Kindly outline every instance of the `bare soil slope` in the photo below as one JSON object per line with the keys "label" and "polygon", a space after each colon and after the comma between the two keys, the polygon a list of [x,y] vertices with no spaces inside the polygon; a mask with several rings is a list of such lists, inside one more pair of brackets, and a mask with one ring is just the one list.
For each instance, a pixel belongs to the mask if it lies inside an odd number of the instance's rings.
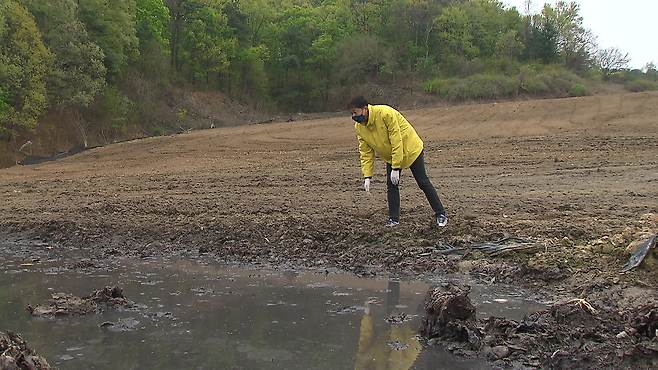
{"label": "bare soil slope", "polygon": [[[567,237],[577,244],[622,233],[626,228],[649,222],[658,207],[658,95],[649,93],[556,100],[542,100],[428,109],[404,112],[425,140],[428,170],[450,214],[450,226],[444,230],[432,229],[430,208],[408,172],[402,175],[402,226],[392,231],[381,227],[386,218],[385,188],[383,162],[372,194],[363,193],[353,128],[349,118],[255,125],[192,132],[188,134],[139,140],[91,150],[55,163],[0,170],[0,224],[7,229],[48,233],[68,239],[74,236],[92,243],[109,243],[123,253],[156,241],[169,248],[182,245],[205,248],[229,254],[334,260],[341,266],[382,263],[395,268],[386,257],[399,252],[404,260],[408,249],[421,250],[442,241],[460,245],[500,232],[546,240]],[[431,268],[413,262],[420,272]]]}
{"label": "bare soil slope", "polygon": [[349,118],[255,125],[192,132],[188,134],[139,140],[91,150],[55,163],[0,170],[2,225],[29,229],[44,224],[88,229],[91,238],[121,240],[149,232],[162,242],[184,242],[213,249],[246,241],[259,254],[299,247],[308,258],[322,258],[322,254],[356,233],[364,235],[364,243],[375,244],[382,253],[388,252],[382,244],[405,245],[432,244],[440,240],[467,239],[499,232],[542,238],[571,237],[580,242],[611,235],[635,224],[658,207],[658,94],[632,94],[557,100],[544,100],[426,109],[404,112],[426,142],[428,169],[450,214],[450,226],[441,232],[430,228],[431,218],[430,208],[408,172],[402,175],[402,226],[394,231],[381,228],[386,216],[385,187],[382,162],[373,194],[362,192],[355,136]]}
{"label": "bare soil slope", "polygon": [[[586,298],[594,307],[612,312],[658,306],[658,276],[654,250],[640,267],[622,276],[618,272],[628,258],[627,245],[646,238],[658,229],[658,93],[641,93],[554,100],[539,100],[425,109],[404,112],[425,140],[428,170],[449,212],[449,226],[440,230],[434,227],[430,207],[408,171],[402,174],[402,224],[393,230],[383,227],[386,216],[384,166],[382,162],[370,196],[363,191],[354,131],[348,113],[342,118],[221,128],[127,142],[90,150],[57,162],[0,170],[0,236],[39,238],[52,245],[78,248],[101,263],[106,255],[148,256],[186,251],[208,253],[226,260],[307,266],[338,267],[361,274],[387,271],[404,274],[430,274],[461,271],[489,281],[501,281],[533,287],[550,298]],[[535,242],[536,249],[490,257],[470,247],[507,236],[525,237]],[[592,354],[592,367],[612,364],[607,357],[626,358],[608,347]],[[461,255],[441,253],[447,247],[463,248]],[[617,321],[606,335],[612,339],[623,322]],[[648,349],[651,360],[655,365],[658,355]]]}

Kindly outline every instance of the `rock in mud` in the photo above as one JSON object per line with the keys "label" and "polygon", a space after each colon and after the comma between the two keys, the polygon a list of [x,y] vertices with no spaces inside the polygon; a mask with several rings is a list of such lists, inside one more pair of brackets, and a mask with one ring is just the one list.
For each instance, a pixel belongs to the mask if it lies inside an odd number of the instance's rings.
{"label": "rock in mud", "polygon": [[654,304],[648,304],[635,310],[627,315],[630,317],[632,332],[636,333],[640,336],[643,336],[654,341],[658,340],[658,305]]}
{"label": "rock in mud", "polygon": [[475,316],[476,311],[468,295],[470,291],[470,286],[461,286],[451,283],[447,283],[429,291],[425,300],[425,317],[422,324],[421,335],[429,339],[434,338],[438,338],[468,343],[474,348],[479,348],[480,344],[481,333],[475,326],[476,321]]}
{"label": "rock in mud", "polygon": [[491,352],[492,356],[496,359],[500,359],[508,357],[510,353],[510,348],[506,346],[496,346],[492,348],[491,347]]}
{"label": "rock in mud", "polygon": [[18,333],[7,332],[7,334],[0,332],[0,370],[49,370],[51,368],[46,359],[38,355],[33,349],[29,348],[27,344]]}
{"label": "rock in mud", "polygon": [[102,328],[104,328],[110,331],[116,332],[120,332],[133,331],[137,329],[141,322],[131,317],[128,318],[123,318],[119,319],[115,322],[104,322],[99,325]]}
{"label": "rock in mud", "polygon": [[108,287],[92,292],[89,296],[81,297],[77,297],[73,295],[64,293],[58,293],[52,294],[51,298],[47,305],[41,305],[34,307],[28,305],[27,310],[34,316],[54,316],[83,315],[100,312],[105,308],[120,309],[133,307],[134,303],[126,298],[123,294],[121,288],[116,287]]}

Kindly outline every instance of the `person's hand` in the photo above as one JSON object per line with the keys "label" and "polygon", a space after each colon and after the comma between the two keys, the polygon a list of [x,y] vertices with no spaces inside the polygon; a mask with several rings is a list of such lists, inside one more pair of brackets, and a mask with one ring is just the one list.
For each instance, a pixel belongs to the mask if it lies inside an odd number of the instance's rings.
{"label": "person's hand", "polygon": [[390,179],[392,184],[394,185],[398,185],[399,184],[400,176],[400,170],[395,170],[395,169],[391,171]]}
{"label": "person's hand", "polygon": [[371,178],[365,178],[363,186],[365,191],[368,192],[370,191]]}

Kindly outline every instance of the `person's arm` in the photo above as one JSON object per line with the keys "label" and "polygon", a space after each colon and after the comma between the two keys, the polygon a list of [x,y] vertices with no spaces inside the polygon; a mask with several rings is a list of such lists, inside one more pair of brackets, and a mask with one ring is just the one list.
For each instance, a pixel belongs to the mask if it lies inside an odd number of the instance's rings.
{"label": "person's arm", "polygon": [[374,173],[374,166],[375,154],[373,149],[357,134],[358,141],[359,145],[358,145],[360,156],[361,168],[364,178],[371,178]]}
{"label": "person's arm", "polygon": [[400,170],[402,166],[403,156],[404,156],[403,147],[403,143],[400,128],[400,115],[387,114],[384,118],[384,122],[387,128],[389,139],[391,145],[392,151],[391,149],[392,160],[391,164],[393,170]]}

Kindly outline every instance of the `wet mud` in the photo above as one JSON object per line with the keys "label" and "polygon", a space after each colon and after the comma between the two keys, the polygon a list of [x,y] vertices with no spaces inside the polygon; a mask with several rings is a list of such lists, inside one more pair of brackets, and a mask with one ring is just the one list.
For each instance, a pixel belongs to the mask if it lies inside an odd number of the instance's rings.
{"label": "wet mud", "polygon": [[470,287],[448,284],[429,290],[425,303],[425,314],[420,332],[430,345],[439,345],[460,356],[469,357],[478,356],[486,358],[496,368],[543,368],[547,369],[606,368],[650,369],[658,367],[658,301],[653,301],[626,311],[620,311],[593,305],[585,300],[576,298],[557,302],[550,307],[530,314],[519,321],[493,316],[483,319],[476,319],[474,306],[468,297]]}
{"label": "wet mud", "polygon": [[11,332],[4,333],[0,331],[0,370],[50,370],[51,368],[46,359],[41,356],[28,346],[28,344],[19,334]]}

